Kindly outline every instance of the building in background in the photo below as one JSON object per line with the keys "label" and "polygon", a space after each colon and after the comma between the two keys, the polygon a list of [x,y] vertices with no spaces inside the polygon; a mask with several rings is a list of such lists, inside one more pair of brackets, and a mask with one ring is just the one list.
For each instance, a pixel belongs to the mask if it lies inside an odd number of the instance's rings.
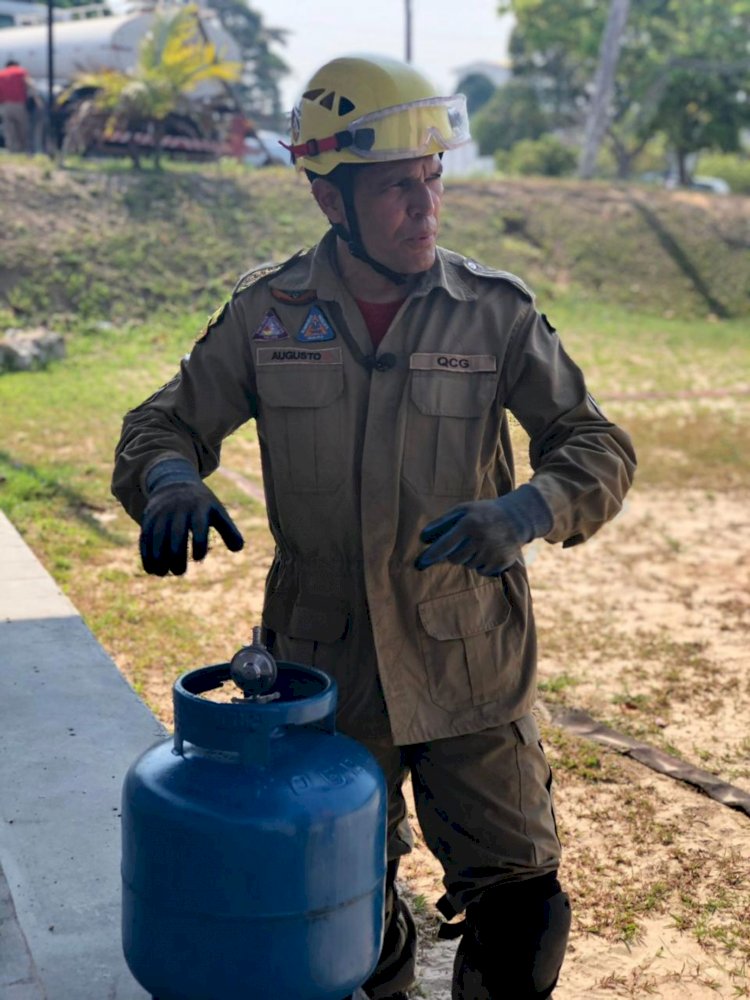
{"label": "building in background", "polygon": [[492,85],[494,89],[504,86],[510,78],[512,73],[511,64],[507,61],[499,61],[495,62],[482,60],[478,60],[455,68],[453,72],[456,80],[456,87],[463,80],[470,76],[484,76]]}

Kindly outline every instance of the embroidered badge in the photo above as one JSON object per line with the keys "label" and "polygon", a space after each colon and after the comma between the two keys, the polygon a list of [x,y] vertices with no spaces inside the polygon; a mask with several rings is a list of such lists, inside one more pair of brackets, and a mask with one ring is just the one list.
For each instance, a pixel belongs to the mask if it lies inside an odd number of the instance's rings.
{"label": "embroidered badge", "polygon": [[316,300],[317,294],[316,289],[292,290],[270,287],[271,294],[276,300],[285,304],[296,306],[305,306]]}
{"label": "embroidered badge", "polygon": [[296,335],[296,340],[304,342],[315,342],[326,341],[335,339],[335,332],[322,311],[319,307],[313,306],[309,311],[305,320]]}
{"label": "embroidered badge", "polygon": [[274,310],[270,308],[265,315],[259,326],[253,335],[253,340],[259,340],[264,341],[285,339],[289,336],[288,333]]}

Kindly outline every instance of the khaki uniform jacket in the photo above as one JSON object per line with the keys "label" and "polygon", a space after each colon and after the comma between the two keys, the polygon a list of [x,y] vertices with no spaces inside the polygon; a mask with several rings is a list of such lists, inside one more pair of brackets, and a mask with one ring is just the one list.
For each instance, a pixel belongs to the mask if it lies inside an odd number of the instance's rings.
{"label": "khaki uniform jacket", "polygon": [[[501,495],[515,487],[507,413],[513,413],[529,435],[533,482],[549,504],[554,520],[547,542],[582,543],[619,511],[636,464],[628,436],[606,419],[587,392],[583,377],[519,279],[442,249],[398,312],[378,350],[379,365],[366,364],[373,346],[359,309],[337,274],[331,234],[315,248],[277,267],[260,268],[240,281],[230,302],[215,316],[174,379],[126,417],[116,457],[113,491],[136,521],[145,507],[144,480],[151,465],[167,457],[186,456],[205,478],[219,466],[221,441],[251,417],[257,421],[270,527],[276,542],[276,555],[267,582],[263,624],[275,634],[274,652],[279,658],[315,665],[330,672],[339,682],[339,723],[346,732],[374,736],[390,731],[397,745],[468,733],[519,718],[529,711],[535,695],[535,634],[526,570],[519,562],[496,580],[444,562],[421,572],[414,568],[423,526],[459,502]],[[297,339],[313,305],[322,311],[329,328],[317,326],[318,342]]]}

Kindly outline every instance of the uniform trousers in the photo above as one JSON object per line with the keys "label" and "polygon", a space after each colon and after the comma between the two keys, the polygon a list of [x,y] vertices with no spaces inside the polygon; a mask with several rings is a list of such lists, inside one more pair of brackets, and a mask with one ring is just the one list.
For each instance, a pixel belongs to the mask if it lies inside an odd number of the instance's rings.
{"label": "uniform trousers", "polygon": [[[385,737],[373,739],[348,733],[368,748],[382,767],[388,786],[388,866],[385,938],[379,964],[364,988],[373,1000],[382,1000],[413,985],[416,974],[416,926],[404,900],[399,898],[395,882],[399,859],[413,849],[402,785],[407,775],[411,776],[417,816],[426,844],[443,867],[447,904],[458,915],[489,887],[536,878],[557,871],[561,854],[554,813],[550,771],[533,717],[528,715],[513,722],[474,733],[398,747]],[[339,719],[339,729],[346,733],[345,719]]]}

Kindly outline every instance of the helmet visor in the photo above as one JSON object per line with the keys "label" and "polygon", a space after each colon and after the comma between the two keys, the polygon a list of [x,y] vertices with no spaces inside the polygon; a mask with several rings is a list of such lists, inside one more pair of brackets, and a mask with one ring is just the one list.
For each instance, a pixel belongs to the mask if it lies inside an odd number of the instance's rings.
{"label": "helmet visor", "polygon": [[351,145],[347,144],[349,152],[367,160],[391,160],[414,157],[437,151],[453,149],[467,142],[470,138],[469,122],[465,95],[431,98],[394,106],[365,115],[348,124],[347,131],[351,136]]}

